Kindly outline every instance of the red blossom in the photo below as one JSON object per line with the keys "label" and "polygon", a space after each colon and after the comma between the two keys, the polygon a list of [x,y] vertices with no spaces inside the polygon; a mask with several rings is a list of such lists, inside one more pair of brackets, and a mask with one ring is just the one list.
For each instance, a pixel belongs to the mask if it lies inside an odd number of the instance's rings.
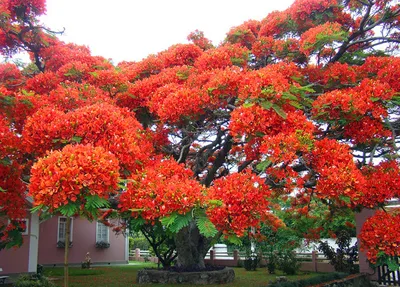
{"label": "red blossom", "polygon": [[128,184],[127,191],[122,194],[120,198],[119,208],[123,211],[131,211],[133,217],[139,216],[151,222],[157,219],[168,216],[175,212],[180,214],[184,214],[190,211],[193,207],[203,204],[202,186],[195,180],[191,179],[192,172],[173,160],[163,159],[155,162],[140,173],[133,177]]}
{"label": "red blossom", "polygon": [[235,173],[214,181],[214,185],[208,189],[207,200],[220,200],[222,205],[210,206],[207,212],[211,220],[217,228],[227,234],[233,233],[239,236],[243,235],[245,230],[250,226],[257,227],[262,219],[268,216],[268,210],[270,190],[259,177],[250,173]]}
{"label": "red blossom", "polygon": [[68,145],[60,151],[54,151],[47,154],[44,158],[40,158],[32,167],[29,188],[29,195],[32,196],[35,205],[43,205],[49,207],[51,212],[62,206],[72,202],[76,202],[85,203],[85,197],[89,195],[96,195],[102,198],[107,198],[116,191],[119,177],[119,162],[115,156],[101,147],[94,147],[90,145]]}
{"label": "red blossom", "polygon": [[366,251],[368,260],[372,263],[376,263],[379,257],[384,256],[397,256],[400,252],[400,214],[398,209],[391,212],[378,211],[364,223],[359,236],[362,251]]}

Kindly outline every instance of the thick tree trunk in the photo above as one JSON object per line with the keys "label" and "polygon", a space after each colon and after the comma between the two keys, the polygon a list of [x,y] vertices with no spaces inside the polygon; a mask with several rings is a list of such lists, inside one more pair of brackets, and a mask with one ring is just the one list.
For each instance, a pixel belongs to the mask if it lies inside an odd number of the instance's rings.
{"label": "thick tree trunk", "polygon": [[210,246],[211,241],[202,235],[200,233],[194,221],[192,221],[188,226],[180,230],[175,238],[176,246],[177,253],[178,253],[176,266],[182,268],[190,270],[200,270],[205,268],[204,258]]}
{"label": "thick tree trunk", "polygon": [[67,217],[66,221],[66,225],[65,244],[64,265],[64,287],[68,287],[69,283],[68,260],[69,249],[70,239],[70,228],[71,218],[69,217]]}

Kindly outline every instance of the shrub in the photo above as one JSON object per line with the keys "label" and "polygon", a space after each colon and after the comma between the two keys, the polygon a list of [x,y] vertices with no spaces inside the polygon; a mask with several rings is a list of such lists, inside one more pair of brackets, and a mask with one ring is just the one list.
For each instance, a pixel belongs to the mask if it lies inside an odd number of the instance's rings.
{"label": "shrub", "polygon": [[248,271],[256,271],[256,269],[260,260],[259,259],[257,256],[253,256],[255,257],[245,259],[243,263],[244,264],[244,268]]}
{"label": "shrub", "polygon": [[285,274],[290,275],[294,275],[298,271],[300,267],[300,263],[298,261],[294,252],[290,251],[285,251],[278,253],[277,264],[278,269],[282,270]]}
{"label": "shrub", "polygon": [[335,252],[333,248],[329,246],[328,242],[320,242],[318,250],[323,253],[334,267],[336,271],[341,272],[345,272],[353,274],[358,272],[358,266],[354,264],[358,259],[358,253],[357,242],[354,246],[350,247],[351,238],[349,233],[346,231],[341,231],[337,236],[336,245],[337,243],[338,247]]}
{"label": "shrub", "polygon": [[46,278],[47,277],[41,276],[39,279],[36,275],[23,275],[19,276],[14,286],[17,287],[57,287],[53,283]]}
{"label": "shrub", "polygon": [[138,248],[142,250],[148,250],[150,249],[150,245],[147,240],[143,237],[129,237],[129,246],[130,250],[134,250],[134,249]]}
{"label": "shrub", "polygon": [[304,279],[297,281],[278,282],[271,284],[268,285],[268,287],[304,287],[311,286],[334,280],[341,279],[347,276],[349,274],[336,272],[334,273],[325,274],[310,278]]}
{"label": "shrub", "polygon": [[276,257],[272,252],[268,257],[267,267],[269,274],[274,274],[275,272],[277,262],[276,261]]}

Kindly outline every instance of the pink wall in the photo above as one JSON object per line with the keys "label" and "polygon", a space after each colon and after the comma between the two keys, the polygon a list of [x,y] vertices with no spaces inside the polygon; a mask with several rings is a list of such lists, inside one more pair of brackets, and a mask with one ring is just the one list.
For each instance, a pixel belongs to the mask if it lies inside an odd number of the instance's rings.
{"label": "pink wall", "polygon": [[28,272],[29,256],[30,231],[31,225],[31,218],[29,213],[27,217],[29,220],[28,235],[23,235],[23,243],[20,248],[4,249],[0,251],[0,267],[4,270],[0,274],[0,276],[4,274],[19,273]]}
{"label": "pink wall", "polygon": [[[377,272],[374,273],[374,270],[369,266],[369,262],[367,261],[367,257],[365,253],[360,251],[359,254],[359,259],[360,273],[366,273],[370,274],[370,279],[377,280]],[[375,214],[375,210],[371,209],[368,209],[364,208],[361,212],[357,213],[356,214],[355,219],[356,217],[356,233],[359,234],[361,230],[362,226],[367,219]],[[360,241],[358,238],[358,245],[360,248]]]}
{"label": "pink wall", "polygon": [[[99,249],[95,247],[96,239],[96,222],[90,222],[84,219],[74,217],[73,222],[72,238],[73,244],[69,251],[69,263],[74,264],[80,264],[84,259],[87,252],[89,252],[93,263],[125,263],[125,237],[122,235],[116,236],[110,229],[109,234],[109,239],[110,247],[106,249]],[[39,256],[38,260],[39,264],[54,264],[59,265],[64,263],[64,249],[56,246],[57,240],[58,216],[54,216],[54,217],[40,224]]]}

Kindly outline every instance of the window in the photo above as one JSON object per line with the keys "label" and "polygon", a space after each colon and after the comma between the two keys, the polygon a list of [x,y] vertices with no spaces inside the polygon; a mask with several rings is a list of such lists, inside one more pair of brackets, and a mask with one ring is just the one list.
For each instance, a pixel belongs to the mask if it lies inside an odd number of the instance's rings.
{"label": "window", "polygon": [[96,233],[96,242],[102,242],[109,243],[109,230],[108,226],[105,225],[100,222],[97,222]]}
{"label": "window", "polygon": [[[57,242],[65,242],[66,234],[66,224],[67,218],[65,217],[59,217],[58,220],[58,231]],[[72,242],[72,238],[73,222],[73,218],[71,218],[70,225],[70,242]]]}

